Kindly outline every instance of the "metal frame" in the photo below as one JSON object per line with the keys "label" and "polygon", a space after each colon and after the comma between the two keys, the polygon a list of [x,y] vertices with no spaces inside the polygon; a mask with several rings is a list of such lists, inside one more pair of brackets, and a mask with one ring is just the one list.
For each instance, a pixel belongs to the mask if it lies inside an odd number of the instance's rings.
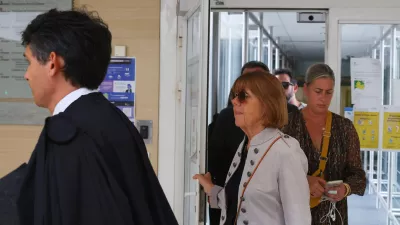
{"label": "metal frame", "polygon": [[[364,151],[364,168],[370,168],[365,172],[367,172],[370,185],[369,194],[376,193],[376,208],[380,208],[383,207],[387,211],[389,220],[394,224],[399,225],[400,223],[396,216],[400,216],[400,207],[394,207],[393,200],[395,198],[400,198],[400,185],[397,181],[397,173],[399,173],[397,163],[397,155],[400,152],[392,151],[386,151],[382,149],[383,143],[383,134],[381,131],[379,137],[379,143],[380,149],[377,151]],[[380,59],[382,67],[382,79],[384,79],[385,55],[385,49],[390,47],[390,90],[392,87],[392,79],[396,79],[399,78],[397,50],[397,25],[392,25],[388,30],[384,31],[382,26],[381,30],[382,36],[374,42],[375,43],[370,50],[370,55],[376,59]],[[382,167],[384,159],[383,154],[387,154],[387,179],[383,179],[382,177],[385,173]],[[383,122],[384,120],[383,111],[380,112],[380,130],[383,131]],[[385,39],[390,36],[390,44],[385,46]],[[392,105],[392,97],[390,91],[389,96],[389,104]],[[374,167],[376,161],[377,167],[375,172]],[[369,154],[369,162],[367,162],[367,154]],[[386,186],[386,187],[384,192],[382,186]],[[382,92],[382,96],[384,96],[384,89]],[[375,161],[375,155],[377,155],[377,160]],[[377,54],[379,48],[379,58]],[[376,179],[373,177],[376,173]]]}
{"label": "metal frame", "polygon": [[242,65],[244,65],[248,60],[248,37],[249,31],[248,27],[249,21],[249,13],[245,11],[244,14],[244,33],[242,47],[243,45],[242,56]]}
{"label": "metal frame", "polygon": [[[259,31],[258,36],[259,34],[258,43],[258,57],[257,57],[259,61],[263,61],[263,53],[262,55],[263,51],[263,33],[261,28],[259,26],[258,31]],[[260,13],[260,23],[263,24],[264,22],[264,20],[263,13]]]}
{"label": "metal frame", "polygon": [[[249,16],[253,21],[259,28],[264,35],[267,36],[267,37],[272,44],[277,50],[277,51],[285,57],[289,63],[292,63],[286,54],[283,50],[279,45],[277,41],[275,41],[275,39],[267,30],[264,26],[264,25],[254,14],[254,12],[246,12],[250,15]],[[278,53],[278,57],[279,59],[279,55]],[[268,66],[270,66],[269,64]],[[279,66],[279,63],[278,64]]]}
{"label": "metal frame", "polygon": [[[268,67],[271,68],[272,68],[273,60],[273,44],[271,39],[269,37],[268,39]],[[272,37],[273,34],[273,28],[271,25],[269,28],[269,32]]]}
{"label": "metal frame", "polygon": [[219,41],[220,33],[220,13],[218,12],[214,12],[212,18],[212,27],[210,22],[210,25],[212,29],[212,34],[213,34],[211,38],[212,42],[210,44],[210,50],[213,49],[217,49],[213,51],[210,51],[211,62],[210,61],[211,67],[210,72],[211,72],[209,80],[211,81],[211,90],[212,92],[209,91],[210,96],[211,94],[211,99],[209,98],[210,99],[212,104],[208,114],[209,120],[210,121],[212,120],[213,116],[218,110],[218,86],[219,86],[221,82],[218,75],[219,75],[219,53],[220,45]]}

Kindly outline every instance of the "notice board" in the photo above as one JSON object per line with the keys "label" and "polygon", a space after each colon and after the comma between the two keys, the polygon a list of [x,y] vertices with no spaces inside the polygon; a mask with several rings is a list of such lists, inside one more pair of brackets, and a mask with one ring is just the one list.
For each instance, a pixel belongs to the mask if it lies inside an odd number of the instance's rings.
{"label": "notice board", "polygon": [[29,22],[39,14],[54,8],[61,10],[65,10],[72,9],[72,0],[0,0],[0,110],[0,124],[43,124],[44,120],[49,114],[47,110],[40,109],[33,103],[32,94],[28,84],[24,77],[25,72],[28,66],[27,62],[23,56],[24,48],[21,44],[21,32],[25,29]]}
{"label": "notice board", "polygon": [[135,118],[135,93],[136,63],[136,59],[133,57],[113,57],[110,62],[105,79],[100,86],[99,89],[107,99],[124,112],[124,113],[133,123]]}

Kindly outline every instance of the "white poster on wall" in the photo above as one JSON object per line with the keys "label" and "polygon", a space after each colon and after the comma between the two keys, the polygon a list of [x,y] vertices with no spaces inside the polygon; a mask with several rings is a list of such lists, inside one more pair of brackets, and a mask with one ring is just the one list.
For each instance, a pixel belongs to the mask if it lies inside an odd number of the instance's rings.
{"label": "white poster on wall", "polygon": [[351,85],[352,103],[362,106],[378,106],[382,104],[382,74],[381,63],[379,59],[365,58],[351,58],[350,64],[351,66]]}
{"label": "white poster on wall", "polygon": [[25,28],[29,22],[39,14],[39,12],[1,12],[0,15],[0,98],[32,98],[32,94],[27,82],[24,78],[24,76],[28,63],[23,56],[25,49],[21,44],[21,33]]}
{"label": "white poster on wall", "polygon": [[34,19],[37,15],[56,7],[59,10],[67,10],[72,8],[72,0],[0,0],[0,98],[32,98],[32,94],[27,82],[24,78],[24,75],[28,64],[23,55],[25,49],[21,44],[21,33],[26,27],[32,19]]}
{"label": "white poster on wall", "polygon": [[352,121],[353,123],[354,119],[354,112],[352,107],[345,107],[344,110],[344,117]]}

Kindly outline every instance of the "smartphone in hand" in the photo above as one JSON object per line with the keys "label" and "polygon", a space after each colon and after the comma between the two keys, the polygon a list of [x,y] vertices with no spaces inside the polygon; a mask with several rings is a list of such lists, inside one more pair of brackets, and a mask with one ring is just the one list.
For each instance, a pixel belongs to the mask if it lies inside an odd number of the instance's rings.
{"label": "smartphone in hand", "polygon": [[329,181],[326,183],[326,187],[324,188],[328,188],[340,186],[343,182],[342,180],[336,180],[334,181]]}

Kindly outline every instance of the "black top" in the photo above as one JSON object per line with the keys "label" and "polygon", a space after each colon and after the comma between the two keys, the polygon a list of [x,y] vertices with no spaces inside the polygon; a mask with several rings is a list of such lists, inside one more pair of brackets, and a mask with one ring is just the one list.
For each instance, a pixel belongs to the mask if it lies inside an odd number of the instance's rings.
{"label": "black top", "polygon": [[130,120],[116,107],[112,104],[100,93],[92,93],[81,97],[70,105],[64,112],[46,119],[44,127],[28,164],[27,173],[22,186],[19,198],[17,203],[21,225],[94,225],[178,225],[173,213],[149,160],[145,144],[138,131]]}
{"label": "black top", "polygon": [[239,192],[239,188],[242,177],[243,172],[247,156],[247,152],[246,148],[247,144],[247,139],[246,137],[241,153],[241,159],[237,169],[234,173],[231,178],[228,182],[225,188],[226,199],[227,209],[227,218],[225,224],[226,225],[234,225],[237,213],[238,204]]}

